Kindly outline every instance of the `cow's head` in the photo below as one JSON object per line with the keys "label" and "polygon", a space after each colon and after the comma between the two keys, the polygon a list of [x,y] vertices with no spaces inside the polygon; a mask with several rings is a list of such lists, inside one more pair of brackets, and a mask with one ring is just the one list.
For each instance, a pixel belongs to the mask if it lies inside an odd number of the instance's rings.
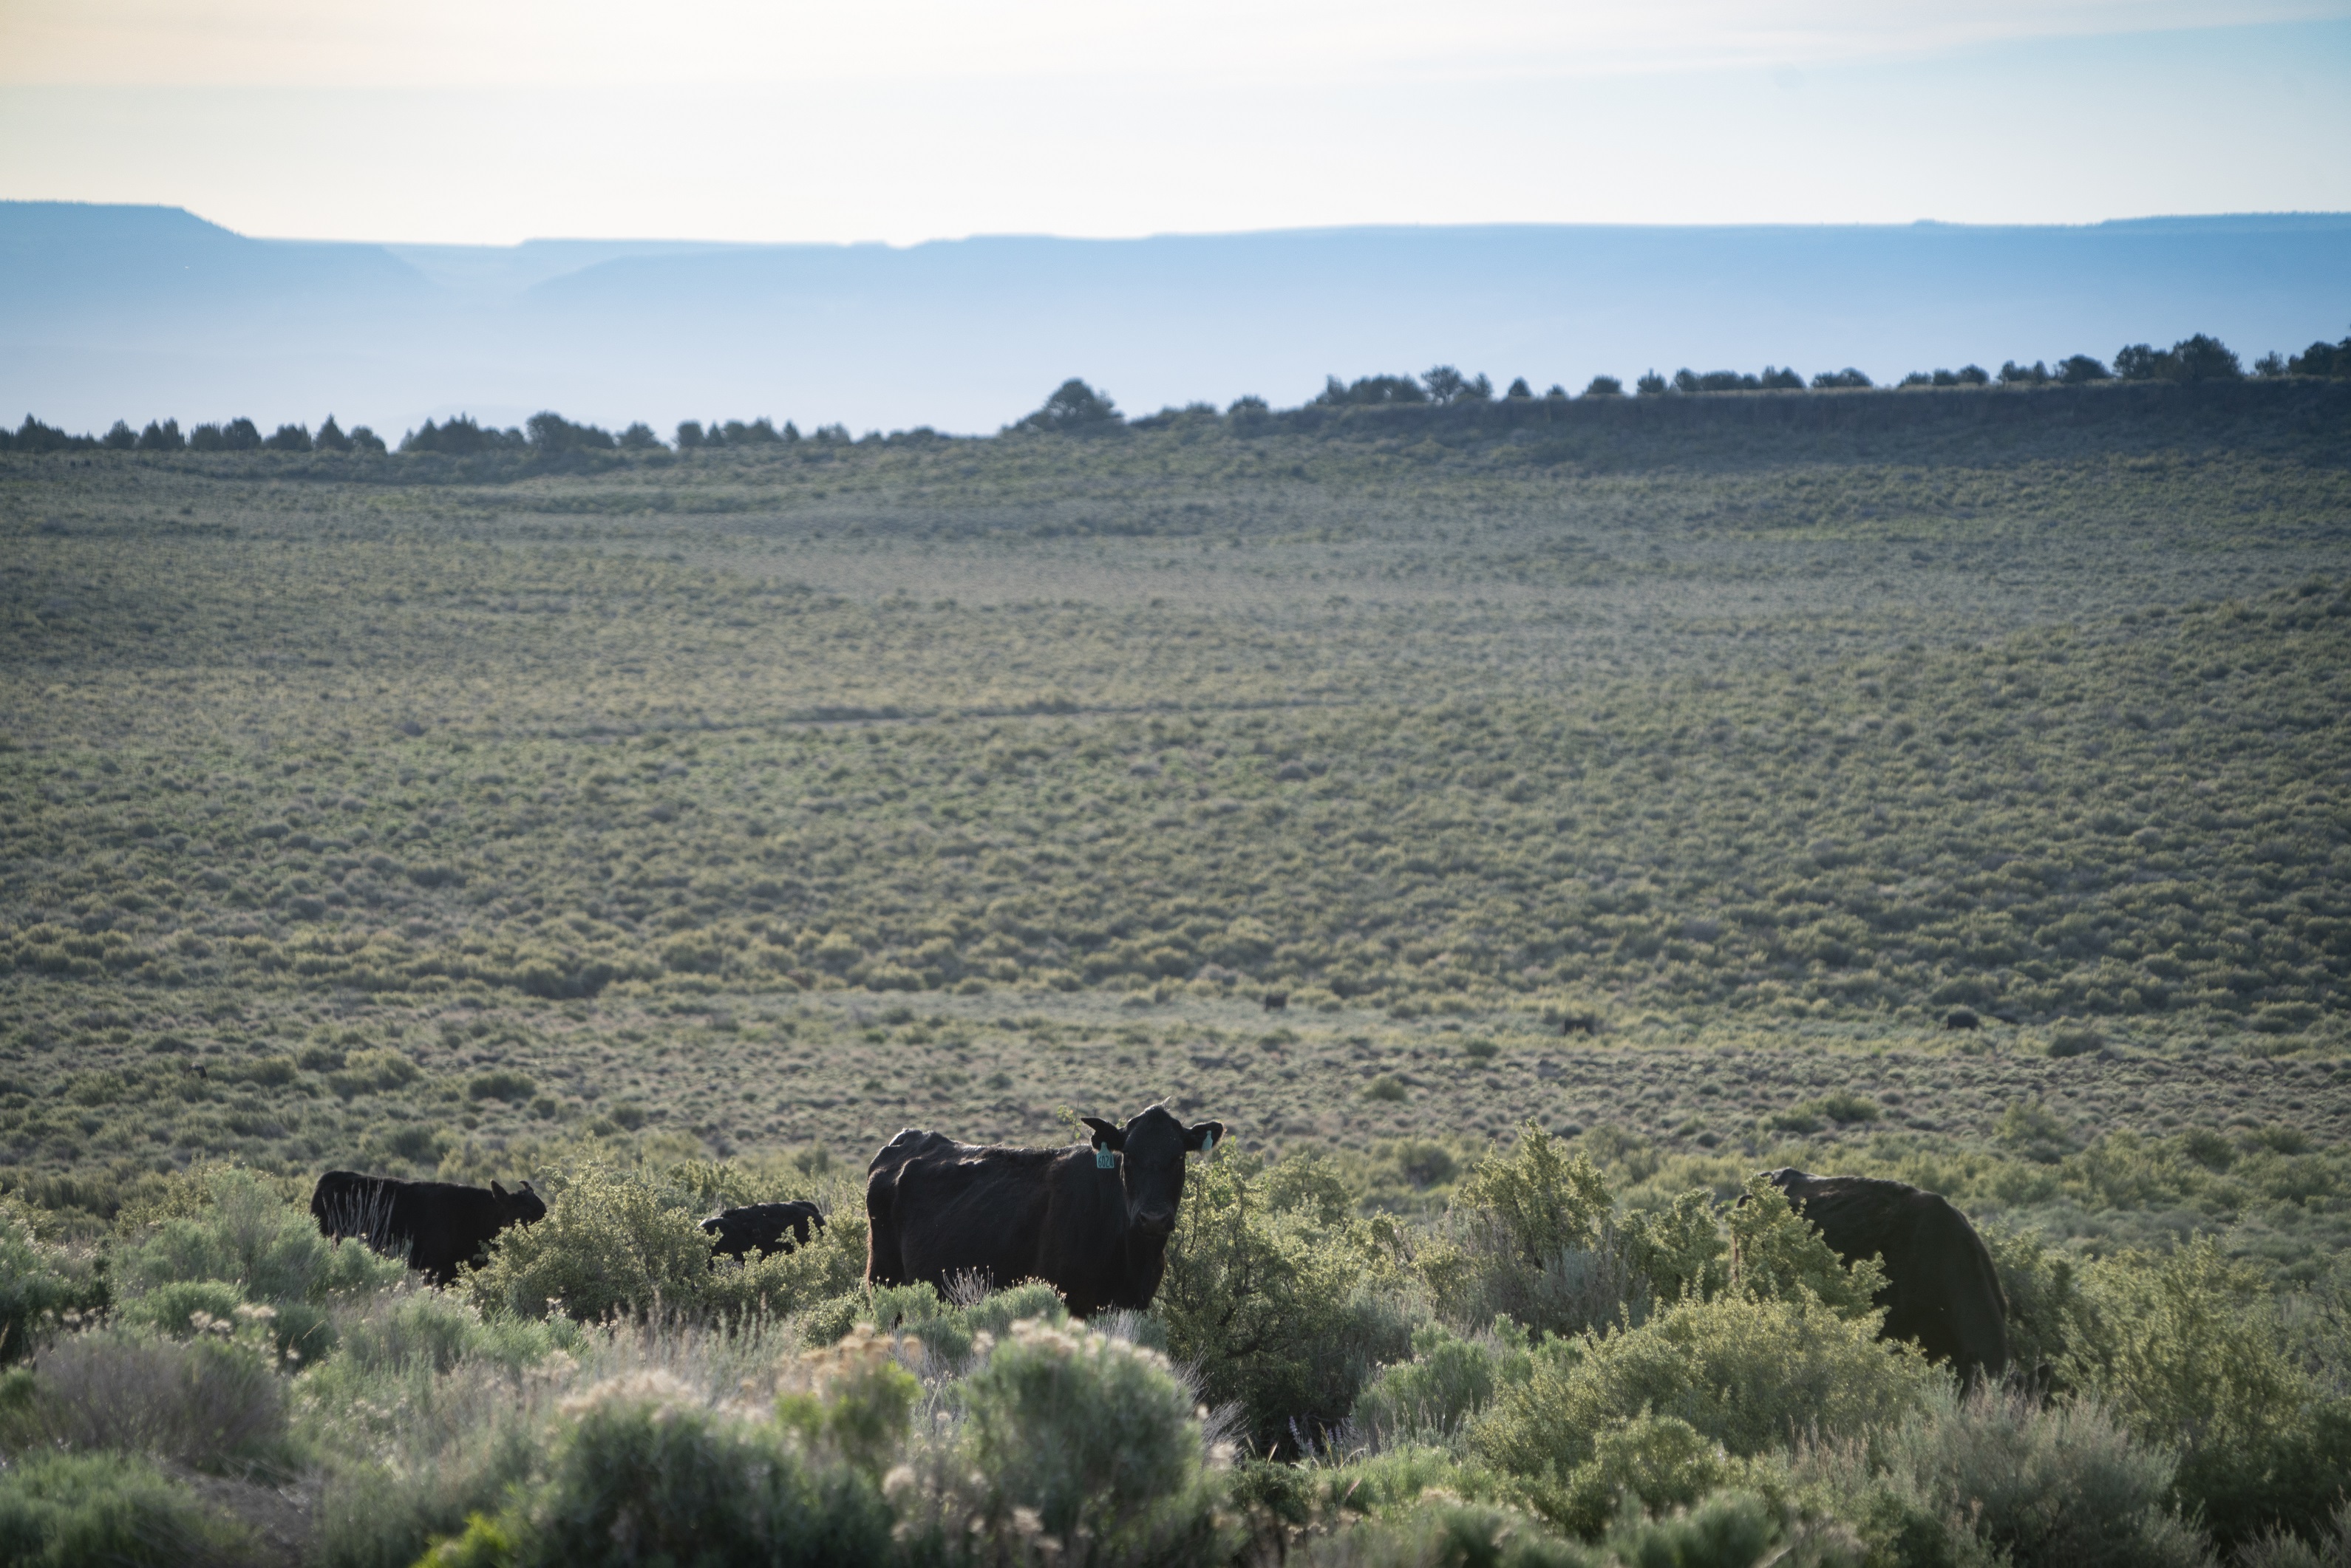
{"label": "cow's head", "polygon": [[1224,1136],[1224,1124],[1206,1121],[1187,1128],[1164,1108],[1155,1105],[1133,1117],[1123,1128],[1095,1117],[1082,1118],[1092,1132],[1092,1147],[1117,1154],[1130,1228],[1146,1237],[1164,1238],[1172,1233],[1185,1182],[1185,1156],[1191,1152],[1208,1149]]}
{"label": "cow's head", "polygon": [[510,1191],[493,1180],[490,1187],[501,1225],[533,1224],[547,1214],[547,1207],[528,1180]]}

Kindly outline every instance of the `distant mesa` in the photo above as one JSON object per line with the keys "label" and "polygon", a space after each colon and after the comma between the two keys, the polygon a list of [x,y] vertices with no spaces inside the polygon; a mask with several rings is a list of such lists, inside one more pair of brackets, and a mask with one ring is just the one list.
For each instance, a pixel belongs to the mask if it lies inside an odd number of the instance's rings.
{"label": "distant mesa", "polygon": [[[260,437],[328,412],[391,436],[459,414],[504,433],[549,407],[620,439],[632,421],[662,433],[726,409],[873,430],[994,431],[1071,379],[1131,412],[1255,396],[1278,408],[1312,402],[1336,371],[1348,402],[1474,397],[1524,403],[1626,395],[1644,371],[1706,392],[1784,389],[1794,355],[1806,385],[1970,384],[2079,375],[2078,355],[2127,378],[2118,345],[2145,345],[2157,361],[2199,334],[2290,374],[2325,375],[2345,329],[2340,278],[2351,275],[2351,214],[2224,215],[2075,225],[1393,226],[1092,241],[993,235],[904,246],[547,240],[504,247],[256,240],[170,207],[0,202],[0,401],[75,432],[104,432],[114,419],[252,417]],[[1428,381],[1426,344],[1441,344],[1462,385]]]}

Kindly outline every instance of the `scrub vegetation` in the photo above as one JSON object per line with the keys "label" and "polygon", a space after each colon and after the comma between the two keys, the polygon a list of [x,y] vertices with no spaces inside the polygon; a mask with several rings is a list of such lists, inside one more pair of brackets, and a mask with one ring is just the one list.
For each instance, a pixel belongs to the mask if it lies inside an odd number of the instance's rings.
{"label": "scrub vegetation", "polygon": [[[2291,375],[2265,382],[1758,393],[1423,404],[1186,411],[970,441],[925,435],[461,453],[70,451],[0,458],[0,1537],[31,1561],[519,1562],[690,1556],[717,1526],[758,1562],[864,1556],[1387,1562],[2295,1562],[2343,1547],[2350,1092],[2350,400]],[[862,1160],[901,1125],[1032,1143],[1163,1097],[1231,1131],[1194,1180],[1155,1311],[1081,1328],[1033,1287],[975,1301],[861,1291]],[[1896,1176],[1945,1193],[1985,1229],[2011,1295],[2019,1359],[2053,1367],[2057,1396],[1968,1395],[1871,1333],[1866,1292],[1747,1185],[1780,1164]],[[328,1167],[538,1184],[554,1211],[447,1293],[316,1237],[302,1200]],[[694,1221],[720,1203],[814,1196],[834,1224],[799,1254],[711,1270]]]}

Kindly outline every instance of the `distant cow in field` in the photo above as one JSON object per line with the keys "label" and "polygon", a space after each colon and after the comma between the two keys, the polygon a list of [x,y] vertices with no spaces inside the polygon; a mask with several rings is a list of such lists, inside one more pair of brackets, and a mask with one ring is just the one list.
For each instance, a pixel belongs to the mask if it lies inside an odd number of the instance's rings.
{"label": "distant cow in field", "polygon": [[1888,1283],[1876,1300],[1886,1311],[1882,1335],[1916,1342],[1934,1359],[1949,1362],[1969,1384],[2001,1375],[2009,1363],[2005,1297],[1988,1251],[1968,1220],[1940,1196],[1899,1182],[1848,1176],[1816,1176],[1791,1167],[1765,1173],[1847,1264],[1873,1256],[1879,1257]]}
{"label": "distant cow in field", "polygon": [[509,1226],[532,1224],[545,1216],[548,1207],[528,1181],[511,1192],[494,1181],[487,1189],[462,1185],[369,1176],[348,1171],[329,1171],[320,1177],[309,1205],[323,1234],[332,1239],[357,1238],[380,1253],[397,1256],[404,1251],[408,1264],[439,1286],[454,1282],[460,1268],[475,1262],[492,1239]]}
{"label": "distant cow in field", "polygon": [[1973,1030],[1980,1028],[1981,1019],[1971,1009],[1959,1008],[1948,1013],[1943,1021],[1943,1026],[1946,1030]]}
{"label": "distant cow in field", "polygon": [[813,1202],[797,1200],[746,1206],[727,1209],[701,1222],[701,1228],[714,1239],[714,1255],[747,1260],[747,1253],[762,1258],[791,1251],[809,1241],[812,1228],[821,1229],[827,1222]]}
{"label": "distant cow in field", "polygon": [[1269,1012],[1286,1010],[1290,999],[1286,991],[1270,990],[1263,994],[1262,1000],[1263,1009]]}
{"label": "distant cow in field", "polygon": [[1075,1316],[1148,1306],[1160,1282],[1184,1186],[1187,1153],[1211,1151],[1225,1131],[1218,1121],[1186,1125],[1155,1104],[1121,1126],[1090,1116],[1091,1142],[1056,1149],[962,1145],[937,1134],[907,1128],[883,1146],[868,1167],[869,1284],[888,1286],[925,1281],[945,1292],[954,1277],[969,1274],[994,1289],[1038,1278],[1055,1287]]}

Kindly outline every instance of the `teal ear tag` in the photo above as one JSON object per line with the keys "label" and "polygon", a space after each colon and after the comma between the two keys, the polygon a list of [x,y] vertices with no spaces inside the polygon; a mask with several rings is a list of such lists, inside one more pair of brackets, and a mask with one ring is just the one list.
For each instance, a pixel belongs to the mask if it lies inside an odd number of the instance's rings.
{"label": "teal ear tag", "polygon": [[1202,1150],[1204,1157],[1212,1157],[1217,1145],[1217,1137],[1212,1134],[1206,1135]]}
{"label": "teal ear tag", "polygon": [[1094,1151],[1096,1169],[1115,1169],[1117,1163],[1117,1155],[1107,1146],[1097,1145]]}

